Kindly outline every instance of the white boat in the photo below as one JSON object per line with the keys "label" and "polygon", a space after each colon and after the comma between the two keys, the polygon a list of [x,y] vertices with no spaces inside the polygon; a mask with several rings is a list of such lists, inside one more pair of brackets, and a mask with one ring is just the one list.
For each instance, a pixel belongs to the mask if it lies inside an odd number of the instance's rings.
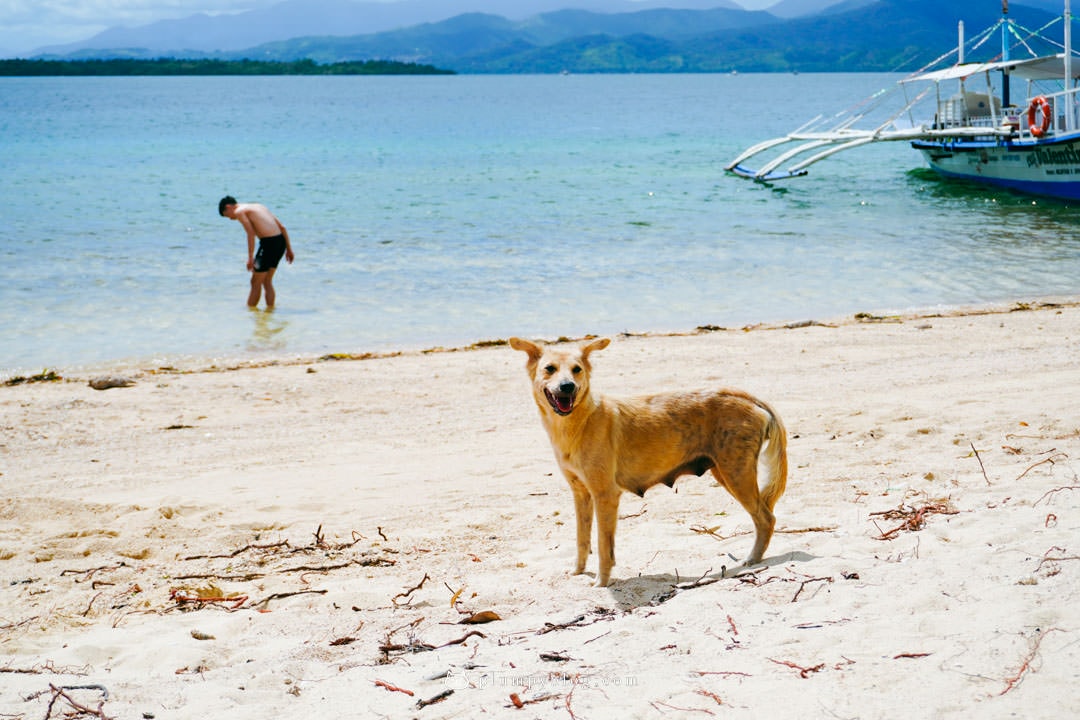
{"label": "white boat", "polygon": [[[1009,19],[1007,0],[1002,0],[1002,19],[966,43],[961,22],[958,47],[921,71],[900,80],[892,91],[870,99],[858,109],[823,120],[819,118],[782,137],[771,139],[749,148],[725,167],[729,172],[765,183],[806,175],[810,166],[838,152],[876,142],[907,141],[939,175],[1004,187],[1020,192],[1066,199],[1080,199],[1080,124],[1077,82],[1080,60],[1072,55],[1070,2],[1064,1],[1063,44],[1046,38],[1050,25],[1037,31],[1025,30]],[[1001,34],[1001,55],[985,62],[964,62],[969,45],[974,53]],[[1012,104],[1010,78],[1026,82],[1026,98],[1021,105]],[[904,99],[898,110],[882,111],[882,102],[899,93]],[[1030,52],[1037,39],[1061,50],[1047,54]],[[1019,47],[1029,56],[1014,60],[1011,55]],[[755,159],[763,164],[754,169],[747,164]],[[876,114],[877,120],[864,127]],[[947,60],[955,64],[940,67]]]}

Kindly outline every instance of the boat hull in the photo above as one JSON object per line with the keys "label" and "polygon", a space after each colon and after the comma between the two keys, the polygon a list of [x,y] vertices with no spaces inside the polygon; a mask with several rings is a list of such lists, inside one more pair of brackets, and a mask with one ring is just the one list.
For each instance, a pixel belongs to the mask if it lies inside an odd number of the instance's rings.
{"label": "boat hull", "polygon": [[1061,199],[1080,200],[1080,132],[1051,139],[1030,142],[953,140],[918,140],[911,143],[912,147],[920,151],[931,168],[944,177],[965,179],[973,182],[1001,187],[1024,193]]}

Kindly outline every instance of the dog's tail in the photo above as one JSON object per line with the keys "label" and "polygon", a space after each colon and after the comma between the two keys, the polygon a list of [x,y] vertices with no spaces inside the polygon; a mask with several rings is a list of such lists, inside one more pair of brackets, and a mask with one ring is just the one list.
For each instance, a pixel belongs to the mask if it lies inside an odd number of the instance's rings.
{"label": "dog's tail", "polygon": [[785,426],[779,416],[773,408],[765,402],[758,400],[756,402],[769,416],[765,431],[765,440],[767,444],[762,454],[765,465],[768,471],[768,480],[765,486],[760,490],[760,497],[771,512],[776,503],[786,489],[788,467],[787,460],[787,435]]}

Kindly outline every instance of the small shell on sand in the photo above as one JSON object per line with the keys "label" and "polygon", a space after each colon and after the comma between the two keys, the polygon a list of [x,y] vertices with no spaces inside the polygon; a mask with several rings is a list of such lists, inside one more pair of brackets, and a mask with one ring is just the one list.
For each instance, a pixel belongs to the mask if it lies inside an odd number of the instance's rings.
{"label": "small shell on sand", "polygon": [[94,378],[89,381],[89,386],[97,390],[104,390],[116,387],[128,387],[135,384],[135,380],[127,377],[117,376],[103,376]]}

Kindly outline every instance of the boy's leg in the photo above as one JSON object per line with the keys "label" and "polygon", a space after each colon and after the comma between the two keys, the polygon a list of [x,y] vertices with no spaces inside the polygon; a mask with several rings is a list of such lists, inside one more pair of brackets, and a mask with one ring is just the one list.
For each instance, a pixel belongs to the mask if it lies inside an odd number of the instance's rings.
{"label": "boy's leg", "polygon": [[249,297],[247,303],[249,307],[253,308],[258,305],[267,273],[263,272],[252,272],[251,276]]}
{"label": "boy's leg", "polygon": [[263,286],[265,290],[266,307],[269,309],[274,307],[276,298],[276,294],[272,284],[272,280],[276,270],[276,268],[272,268],[265,273],[265,278],[263,282]]}

